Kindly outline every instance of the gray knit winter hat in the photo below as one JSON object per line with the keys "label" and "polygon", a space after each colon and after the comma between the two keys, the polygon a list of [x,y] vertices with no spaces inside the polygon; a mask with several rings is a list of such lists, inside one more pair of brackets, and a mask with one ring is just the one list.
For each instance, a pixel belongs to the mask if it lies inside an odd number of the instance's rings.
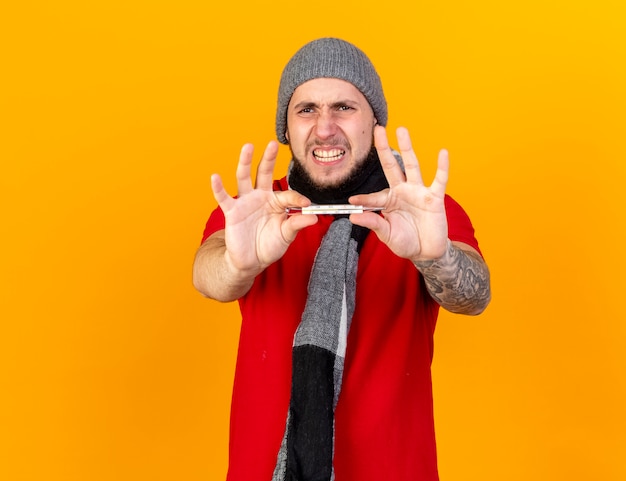
{"label": "gray knit winter hat", "polygon": [[319,78],[336,78],[350,82],[365,96],[373,110],[376,119],[379,125],[385,126],[388,118],[387,107],[380,78],[368,57],[357,47],[343,40],[335,38],[321,38],[308,43],[295,53],[284,68],[281,78],[278,95],[278,103],[276,115],[276,132],[278,140],[284,144],[288,143],[285,134],[287,126],[287,108],[294,91],[300,85],[309,80]]}

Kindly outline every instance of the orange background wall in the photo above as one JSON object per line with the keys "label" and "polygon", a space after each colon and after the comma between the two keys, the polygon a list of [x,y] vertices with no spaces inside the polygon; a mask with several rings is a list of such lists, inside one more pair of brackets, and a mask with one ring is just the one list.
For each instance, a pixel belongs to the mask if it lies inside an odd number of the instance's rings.
{"label": "orange background wall", "polygon": [[[623,309],[626,134],[625,4],[622,0],[529,2],[476,1],[344,2],[322,0],[318,2],[100,1],[15,2],[0,13],[0,146],[1,170],[0,479],[14,481],[222,480],[226,469],[229,401],[239,324],[236,304],[222,305],[204,299],[191,288],[190,267],[207,216],[215,204],[209,188],[209,174],[219,170],[232,186],[239,149],[244,142],[254,142],[260,150],[273,136],[275,96],[281,67],[302,43],[320,36],[339,36],[355,42],[369,54],[381,73],[390,107],[390,126],[406,125],[411,131],[427,177],[432,177],[437,149],[449,148],[452,164],[449,192],[470,212],[493,276],[493,303],[481,318],[441,315],[436,340],[434,375],[441,480],[487,481],[626,480],[626,317]],[[288,155],[283,149],[279,169],[284,170]]]}

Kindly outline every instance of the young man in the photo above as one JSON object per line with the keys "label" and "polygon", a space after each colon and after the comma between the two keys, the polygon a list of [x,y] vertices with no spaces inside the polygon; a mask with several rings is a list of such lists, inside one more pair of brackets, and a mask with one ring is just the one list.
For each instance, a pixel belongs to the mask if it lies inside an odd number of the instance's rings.
{"label": "young man", "polygon": [[[242,322],[231,414],[230,462],[228,476],[229,481],[298,480],[379,481],[438,480],[437,471],[430,370],[433,351],[433,337],[439,306],[461,314],[480,314],[490,301],[489,271],[482,259],[470,220],[460,206],[445,193],[448,173],[447,151],[440,152],[436,176],[431,186],[424,185],[407,130],[396,131],[401,159],[390,149],[386,134],[387,106],[378,74],[364,52],[340,39],[322,38],[304,45],[285,66],[280,82],[276,126],[278,140],[289,145],[293,158],[287,176],[275,182],[272,177],[279,144],[270,141],[257,168],[256,185],[251,184],[252,145],[243,146],[237,169],[237,197],[226,193],[219,175],[212,176],[212,189],[219,206],[211,215],[194,263],[193,285],[205,296],[222,301],[239,300]],[[311,204],[320,205],[347,204],[366,207],[353,213],[347,208],[321,215],[304,213]]]}

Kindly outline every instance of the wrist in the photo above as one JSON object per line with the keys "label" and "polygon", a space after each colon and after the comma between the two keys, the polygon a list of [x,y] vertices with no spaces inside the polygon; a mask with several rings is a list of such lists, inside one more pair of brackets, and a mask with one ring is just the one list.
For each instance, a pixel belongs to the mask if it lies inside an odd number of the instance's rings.
{"label": "wrist", "polygon": [[438,257],[429,259],[418,259],[412,261],[418,270],[423,271],[442,266],[448,265],[453,258],[455,249],[450,239],[446,239],[446,246],[444,251],[442,255]]}
{"label": "wrist", "polygon": [[261,268],[244,268],[233,261],[233,257],[229,254],[228,250],[225,250],[224,255],[224,281],[233,286],[251,285],[254,279],[263,269]]}

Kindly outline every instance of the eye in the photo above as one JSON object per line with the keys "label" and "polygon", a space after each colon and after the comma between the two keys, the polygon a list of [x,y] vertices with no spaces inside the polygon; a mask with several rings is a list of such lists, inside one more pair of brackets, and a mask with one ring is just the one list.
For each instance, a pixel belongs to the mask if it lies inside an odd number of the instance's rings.
{"label": "eye", "polygon": [[352,110],[352,107],[351,107],[347,105],[340,105],[338,108],[339,111],[345,111]]}
{"label": "eye", "polygon": [[309,105],[304,105],[297,108],[296,107],[296,111],[297,115],[305,115],[307,116],[313,114],[315,111],[315,106]]}

